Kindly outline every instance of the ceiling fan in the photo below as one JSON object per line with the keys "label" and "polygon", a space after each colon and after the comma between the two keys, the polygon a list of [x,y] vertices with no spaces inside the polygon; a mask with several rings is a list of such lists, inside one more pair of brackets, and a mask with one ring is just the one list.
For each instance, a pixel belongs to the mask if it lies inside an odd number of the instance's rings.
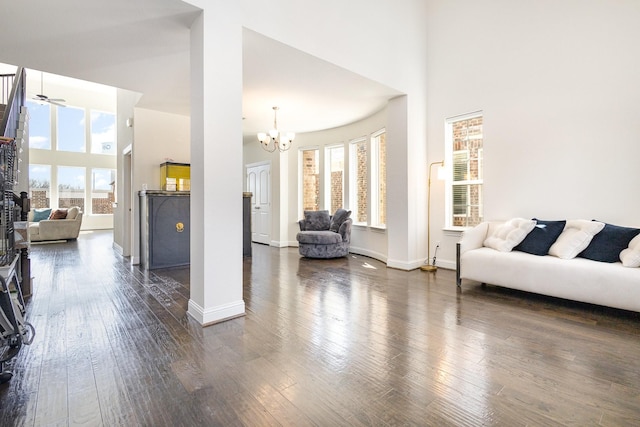
{"label": "ceiling fan", "polygon": [[36,94],[33,98],[33,99],[41,102],[45,102],[51,104],[63,107],[67,106],[61,103],[66,102],[65,99],[57,98],[50,98],[47,96],[43,94],[43,74],[41,71],[41,87],[40,94]]}

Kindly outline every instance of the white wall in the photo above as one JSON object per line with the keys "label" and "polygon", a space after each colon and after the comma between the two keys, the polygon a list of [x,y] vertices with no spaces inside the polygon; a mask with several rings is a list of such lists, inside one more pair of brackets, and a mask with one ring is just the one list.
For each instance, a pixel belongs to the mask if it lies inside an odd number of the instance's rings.
{"label": "white wall", "polygon": [[[485,202],[485,219],[503,219],[517,216],[550,219],[576,218],[597,219],[622,225],[639,226],[640,199],[634,197],[640,177],[637,161],[640,156],[638,108],[640,98],[638,41],[640,37],[640,3],[634,0],[618,1],[542,0],[534,2],[492,1],[488,2],[433,0],[428,2],[426,25],[428,29],[428,156],[436,161],[444,158],[444,118],[477,110],[484,110]],[[444,213],[442,186],[436,185],[432,195],[432,242],[443,240],[439,258],[444,265],[453,266],[457,235],[443,233]]]}
{"label": "white wall", "polygon": [[[179,163],[190,163],[191,156],[190,147],[190,117],[138,108],[134,109],[134,131],[132,153],[132,168],[133,172],[132,187],[134,191],[134,212],[139,212],[139,199],[137,193],[142,189],[142,185],[146,184],[148,190],[161,190],[160,175],[160,165],[168,160]],[[140,227],[139,218],[136,214],[134,218],[133,230],[133,262],[137,264],[139,260],[139,245]]]}
{"label": "white wall", "polygon": [[[122,89],[117,89],[117,117],[116,121],[117,129],[117,168],[116,191],[116,206],[114,210],[114,247],[122,256],[131,256],[131,243],[132,235],[131,231],[133,210],[131,209],[133,198],[131,182],[132,175],[131,164],[131,151],[134,140],[134,126],[127,126],[127,120],[134,118],[134,109],[142,94]],[[128,146],[129,154],[122,154]]]}

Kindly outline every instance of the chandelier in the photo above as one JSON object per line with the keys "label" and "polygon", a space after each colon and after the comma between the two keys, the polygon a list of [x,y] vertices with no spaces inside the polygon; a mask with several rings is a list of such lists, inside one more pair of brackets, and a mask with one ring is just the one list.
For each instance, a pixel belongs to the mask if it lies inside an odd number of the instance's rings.
{"label": "chandelier", "polygon": [[273,107],[274,113],[274,127],[267,133],[262,132],[257,134],[258,139],[263,149],[269,152],[274,152],[276,149],[282,152],[286,151],[290,148],[295,137],[295,133],[291,132],[284,133],[278,131],[277,124],[277,112],[279,107],[275,106]]}

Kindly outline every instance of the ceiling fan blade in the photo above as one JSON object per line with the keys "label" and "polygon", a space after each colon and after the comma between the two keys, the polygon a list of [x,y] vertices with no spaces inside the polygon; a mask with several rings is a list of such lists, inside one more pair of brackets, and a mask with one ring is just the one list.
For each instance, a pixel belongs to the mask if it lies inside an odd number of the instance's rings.
{"label": "ceiling fan blade", "polygon": [[48,97],[49,101],[62,102],[66,102],[66,100],[65,99],[57,98],[49,98]]}

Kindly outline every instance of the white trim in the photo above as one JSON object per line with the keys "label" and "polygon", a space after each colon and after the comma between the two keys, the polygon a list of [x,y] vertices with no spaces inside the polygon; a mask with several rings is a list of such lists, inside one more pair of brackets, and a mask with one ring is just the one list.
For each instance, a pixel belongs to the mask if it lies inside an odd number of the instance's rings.
{"label": "white trim", "polygon": [[378,208],[379,208],[379,195],[380,189],[379,178],[380,172],[379,168],[380,164],[380,158],[379,141],[376,139],[387,132],[385,127],[375,132],[369,137],[370,144],[369,144],[371,156],[369,172],[369,187],[370,191],[369,198],[369,211],[368,222],[371,227],[384,228],[387,224],[380,224],[378,221],[380,216]]}
{"label": "white trim", "polygon": [[332,190],[332,175],[331,177],[332,169],[332,150],[337,149],[342,149],[342,200],[340,204],[344,209],[346,202],[346,194],[347,190],[346,186],[347,164],[347,152],[344,142],[324,146],[324,171],[323,175],[325,192],[323,203],[324,203],[325,209],[329,210],[331,214],[333,214],[331,206]]}
{"label": "white trim", "polygon": [[132,256],[131,259],[131,265],[140,265],[140,257],[138,256]]}
{"label": "white trim", "polygon": [[287,247],[289,246],[288,242],[284,242],[273,240],[271,240],[268,246],[280,248]]}
{"label": "white trim", "polygon": [[[453,123],[461,121],[468,120],[478,117],[483,117],[483,138],[484,136],[484,113],[482,109],[475,111],[445,118],[444,122],[445,130],[445,165],[449,165],[450,171],[447,175],[445,183],[445,229],[450,229],[454,230],[458,228],[453,225],[453,199],[454,173],[453,169],[454,165],[453,158],[454,158],[453,145]],[[483,178],[475,180],[456,181],[456,185],[484,185]],[[469,150],[460,150],[456,152],[469,152]],[[484,172],[484,164],[481,165],[482,173]],[[484,163],[484,157],[480,160]],[[483,212],[483,206],[479,207]]]}
{"label": "white trim", "polygon": [[324,202],[323,197],[323,182],[321,174],[322,168],[321,150],[320,150],[319,146],[310,146],[306,147],[302,147],[298,148],[298,176],[297,180],[298,196],[298,200],[296,208],[298,212],[298,218],[304,218],[304,200],[303,157],[303,152],[308,151],[317,151],[318,171],[318,175],[320,175],[320,179],[318,180],[318,184],[321,188],[318,189],[319,193],[318,202],[318,209],[322,209],[321,204]]}
{"label": "white trim", "polygon": [[452,122],[466,120],[479,116],[483,115],[483,110],[477,110],[471,112],[449,117],[445,119],[446,124],[447,123],[451,123]]}
{"label": "white trim", "polygon": [[[348,209],[353,212],[352,218],[357,218],[358,214],[358,195],[357,182],[358,176],[357,153],[356,149],[359,144],[364,143],[366,148],[365,153],[367,158],[366,161],[367,172],[366,170],[367,189],[368,197],[370,192],[369,187],[369,164],[370,153],[368,140],[366,135],[349,140],[348,144],[349,164],[349,178],[348,180],[349,196],[347,201]],[[354,219],[353,225],[367,225],[367,222],[360,222],[356,223]],[[368,205],[367,210],[366,214],[368,214]]]}
{"label": "white trim", "polygon": [[357,255],[361,255],[369,257],[380,261],[386,263],[387,261],[387,256],[381,253],[367,249],[350,245],[349,252]]}
{"label": "white trim", "polygon": [[188,309],[187,313],[199,323],[203,326],[206,326],[245,315],[245,305],[243,300],[210,308],[205,310],[191,299],[188,301]]}
{"label": "white trim", "polygon": [[415,260],[407,262],[396,260],[387,260],[387,267],[408,271],[413,270],[418,268],[424,264],[424,259]]}
{"label": "white trim", "polygon": [[123,248],[118,244],[114,241],[112,244],[112,248],[119,256],[123,256]]}

